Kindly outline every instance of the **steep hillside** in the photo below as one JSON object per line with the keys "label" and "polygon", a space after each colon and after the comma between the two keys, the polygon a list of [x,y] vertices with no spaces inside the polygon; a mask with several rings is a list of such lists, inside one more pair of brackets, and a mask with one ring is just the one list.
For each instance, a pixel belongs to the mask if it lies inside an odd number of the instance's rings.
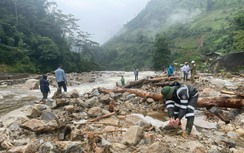
{"label": "steep hillside", "polygon": [[144,68],[152,68],[152,58],[151,56],[154,49],[155,34],[162,34],[168,40],[172,56],[171,58],[172,62],[177,62],[181,63],[184,61],[193,59],[199,62],[204,62],[203,57],[205,53],[218,51],[223,53],[227,53],[235,51],[240,51],[244,49],[243,43],[244,39],[243,33],[244,7],[244,1],[240,0],[204,0],[151,0],[145,8],[132,20],[126,24],[120,32],[105,44],[103,46],[102,56],[99,56],[98,61],[102,62],[107,69],[115,70],[130,70],[135,67]]}

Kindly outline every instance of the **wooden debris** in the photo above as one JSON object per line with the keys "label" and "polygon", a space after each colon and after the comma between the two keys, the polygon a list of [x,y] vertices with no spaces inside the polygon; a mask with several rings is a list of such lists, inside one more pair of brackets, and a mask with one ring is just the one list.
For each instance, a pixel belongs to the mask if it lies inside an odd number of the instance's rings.
{"label": "wooden debris", "polygon": [[145,84],[154,83],[152,84],[156,83],[170,81],[175,81],[180,79],[180,78],[176,76],[173,76],[169,77],[163,77],[157,78],[147,79],[143,79],[136,81],[129,82],[131,83],[123,87],[125,88],[140,87],[144,85]]}
{"label": "wooden debris", "polygon": [[[197,103],[197,107],[209,107],[214,106],[218,107],[235,108],[241,109],[244,105],[244,98],[242,97],[216,97],[212,98],[199,98]],[[160,101],[163,100],[163,96],[162,94],[152,93],[144,91],[137,89],[129,89],[121,88],[111,89],[99,88],[99,91],[105,93],[113,92],[116,93],[122,93],[127,92],[132,93],[144,98],[152,98],[156,101]]]}
{"label": "wooden debris", "polygon": [[121,125],[111,124],[113,123],[108,123],[94,122],[85,122],[83,123],[73,123],[75,124],[79,124],[83,125],[88,124],[100,124],[108,126],[112,126],[123,127]]}
{"label": "wooden debris", "polygon": [[216,97],[212,98],[199,98],[197,103],[197,107],[206,107],[206,108],[214,106],[219,107],[232,108],[236,108],[241,109],[244,105],[244,98],[240,97]]}
{"label": "wooden debris", "polygon": [[96,133],[96,135],[99,134],[109,133],[120,132],[126,132],[126,130],[122,130],[118,129],[120,130],[115,130],[105,131],[99,132],[95,132],[91,131],[93,132],[88,132],[84,131],[83,134],[86,134],[91,135],[91,133],[95,135]]}
{"label": "wooden debris", "polygon": [[113,113],[102,115],[104,116],[100,116],[96,118],[89,120],[87,121],[90,122],[94,122],[99,120],[105,118],[109,117],[115,114],[115,112],[111,112]]}
{"label": "wooden debris", "polygon": [[221,90],[221,93],[233,95],[236,95],[236,93],[234,92],[223,90]]}
{"label": "wooden debris", "polygon": [[122,93],[127,92],[132,93],[144,98],[152,98],[157,101],[162,100],[163,96],[162,94],[158,94],[149,92],[147,92],[137,89],[128,89],[122,88],[110,89],[100,88],[98,89],[99,91],[100,92],[109,94],[107,93],[111,92],[118,93]]}

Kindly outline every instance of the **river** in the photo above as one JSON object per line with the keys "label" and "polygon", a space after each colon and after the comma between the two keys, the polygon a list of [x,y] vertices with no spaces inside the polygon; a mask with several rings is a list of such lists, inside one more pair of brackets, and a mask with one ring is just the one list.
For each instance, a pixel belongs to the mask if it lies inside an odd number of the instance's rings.
{"label": "river", "polygon": [[[0,117],[8,112],[21,107],[25,105],[33,104],[35,101],[39,101],[42,97],[42,95],[39,89],[35,90],[30,90],[23,88],[22,89],[23,84],[17,84],[19,85],[7,86],[1,86],[0,89]],[[120,83],[121,75],[123,75],[125,79],[126,82],[134,81],[134,73],[132,72],[120,71],[103,71],[102,70],[101,75],[96,76],[95,82],[89,82],[74,86],[68,86],[68,92],[74,89],[76,89],[79,93],[81,95],[87,92],[90,92],[92,89],[100,87],[111,89],[115,88],[116,84],[116,81]],[[147,77],[155,75],[155,71],[141,71],[143,72],[139,72],[139,80]],[[56,87],[50,86],[51,92],[48,97],[50,99],[55,91],[56,91]]]}

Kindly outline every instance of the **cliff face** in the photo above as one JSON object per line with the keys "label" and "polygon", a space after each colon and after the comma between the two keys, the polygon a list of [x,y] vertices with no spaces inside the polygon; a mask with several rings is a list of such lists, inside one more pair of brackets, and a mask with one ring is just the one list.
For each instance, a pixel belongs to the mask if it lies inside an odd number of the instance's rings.
{"label": "cliff face", "polygon": [[214,70],[214,71],[218,71],[222,69],[227,70],[225,71],[236,72],[243,71],[244,69],[244,51],[242,52],[234,53],[223,56],[216,60],[215,64],[213,64]]}

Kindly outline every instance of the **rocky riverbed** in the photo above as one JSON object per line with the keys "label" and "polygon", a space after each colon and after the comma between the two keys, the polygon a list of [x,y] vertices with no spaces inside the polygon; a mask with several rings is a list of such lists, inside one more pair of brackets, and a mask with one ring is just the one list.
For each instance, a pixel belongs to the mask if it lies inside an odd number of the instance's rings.
{"label": "rocky riverbed", "polygon": [[[197,108],[193,131],[189,137],[185,138],[181,136],[181,132],[184,128],[186,122],[183,118],[181,127],[174,129],[167,129],[167,114],[163,101],[156,101],[151,98],[144,98],[127,92],[121,93],[117,93],[111,92],[107,94],[100,91],[99,87],[109,88],[111,89],[116,88],[116,82],[119,82],[121,75],[125,77],[127,84],[135,80],[132,72],[90,72],[92,73],[75,74],[68,74],[68,93],[62,93],[59,97],[51,98],[56,90],[56,84],[53,75],[48,76],[51,86],[52,93],[49,96],[48,101],[44,104],[35,104],[35,102],[40,100],[41,96],[38,86],[39,76],[30,77],[24,84],[10,85],[2,84],[0,91],[1,108],[5,105],[12,102],[9,108],[2,112],[0,120],[0,152],[24,153],[31,152],[49,153],[53,152],[78,153],[84,152],[109,153],[132,153],[146,153],[171,152],[176,153],[180,152],[184,153],[195,152],[201,153],[210,152],[231,152],[238,153],[244,152],[244,114],[243,108],[239,109],[223,109],[224,114],[230,119],[229,125],[203,108]],[[200,97],[234,96],[221,93],[221,90],[235,91],[243,89],[243,77],[229,74],[224,77],[217,77],[207,74],[201,74],[199,79],[193,85],[199,89]],[[150,92],[159,93],[162,87],[151,84],[145,84],[137,89]],[[151,72],[140,72],[139,79],[153,77],[165,77],[159,73],[155,73]]]}

